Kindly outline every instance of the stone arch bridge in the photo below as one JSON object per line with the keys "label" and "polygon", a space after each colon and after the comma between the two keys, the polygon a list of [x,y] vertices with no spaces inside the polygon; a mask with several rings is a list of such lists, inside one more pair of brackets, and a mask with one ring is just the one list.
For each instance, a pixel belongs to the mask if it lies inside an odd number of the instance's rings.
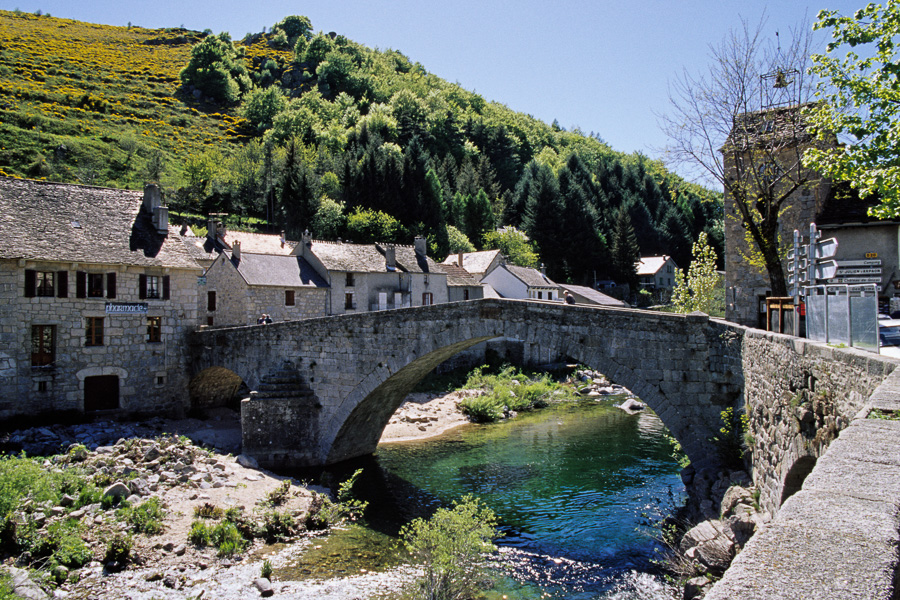
{"label": "stone arch bridge", "polygon": [[439,364],[475,344],[499,337],[520,340],[552,355],[563,356],[599,371],[633,391],[655,411],[679,441],[695,465],[704,465],[711,457],[705,446],[720,426],[720,411],[738,401],[743,385],[740,364],[740,337],[730,325],[710,320],[705,314],[682,315],[613,308],[580,307],[548,302],[488,299],[415,308],[328,317],[260,326],[201,330],[192,337],[193,375],[214,367],[229,369],[241,377],[251,390],[258,390],[242,407],[244,450],[269,467],[319,466],[373,453],[388,421],[415,384]]}

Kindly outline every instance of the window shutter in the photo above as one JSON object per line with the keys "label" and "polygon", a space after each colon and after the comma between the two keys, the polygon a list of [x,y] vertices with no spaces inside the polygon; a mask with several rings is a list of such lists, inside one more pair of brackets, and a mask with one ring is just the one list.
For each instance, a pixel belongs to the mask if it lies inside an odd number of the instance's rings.
{"label": "window shutter", "polygon": [[86,272],[78,271],[76,274],[76,298],[86,298]]}
{"label": "window shutter", "polygon": [[68,271],[60,271],[56,273],[57,297],[62,298],[68,298]]}
{"label": "window shutter", "polygon": [[139,274],[139,299],[147,299],[147,278],[146,274]]}
{"label": "window shutter", "polygon": [[107,274],[107,298],[111,299],[116,298],[116,272],[111,272]]}
{"label": "window shutter", "polygon": [[162,278],[162,299],[167,301],[170,297],[170,276],[165,274]]}
{"label": "window shutter", "polygon": [[25,270],[25,284],[24,297],[36,297],[36,272],[33,270]]}

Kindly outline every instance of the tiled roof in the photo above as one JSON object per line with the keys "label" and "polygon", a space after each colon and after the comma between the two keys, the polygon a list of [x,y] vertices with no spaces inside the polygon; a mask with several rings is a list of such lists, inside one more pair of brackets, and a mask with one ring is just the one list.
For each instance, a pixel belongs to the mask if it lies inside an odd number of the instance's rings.
{"label": "tiled roof", "polygon": [[507,264],[506,268],[529,287],[558,287],[558,285],[536,269]]}
{"label": "tiled roof", "polygon": [[[488,250],[463,254],[463,262],[462,267],[471,274],[484,274],[501,251],[495,249],[493,250]],[[443,262],[443,264],[456,264],[458,261],[458,254],[451,254]]]}
{"label": "tiled roof", "polygon": [[565,284],[561,288],[582,297],[598,305],[611,306],[627,306],[627,304],[590,287]]}
{"label": "tiled roof", "polygon": [[242,248],[240,261],[236,261],[232,255],[231,260],[245,281],[250,285],[289,287],[328,287],[328,285],[303,258],[296,256],[285,256],[281,255],[246,253]]}
{"label": "tiled roof", "polygon": [[197,269],[198,265],[183,242],[178,228],[170,225],[168,237],[157,233],[149,214],[141,209],[143,192],[15,179],[0,177],[0,258],[9,259],[21,258],[39,260],[74,262],[89,264],[113,264]]}
{"label": "tiled roof", "polygon": [[465,269],[454,264],[449,264],[443,263],[437,266],[438,268],[447,274],[447,280],[448,286],[476,286],[480,285],[477,280],[470,275]]}
{"label": "tiled roof", "polygon": [[317,241],[313,240],[310,251],[318,258],[329,271],[362,272],[386,272],[385,258],[373,245]]}
{"label": "tiled roof", "polygon": [[637,276],[646,276],[655,275],[665,264],[670,257],[663,255],[664,256],[648,257],[643,257],[637,265]]}

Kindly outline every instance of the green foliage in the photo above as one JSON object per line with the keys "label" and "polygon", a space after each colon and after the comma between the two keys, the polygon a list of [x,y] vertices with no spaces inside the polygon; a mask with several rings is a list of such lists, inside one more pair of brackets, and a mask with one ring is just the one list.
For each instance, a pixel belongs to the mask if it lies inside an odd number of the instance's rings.
{"label": "green foliage", "polygon": [[142,533],[151,535],[161,533],[163,529],[162,521],[165,519],[165,512],[162,506],[159,498],[154,496],[150,498],[145,502],[136,506],[129,506],[121,509],[122,518],[131,526],[133,531],[137,533]]}
{"label": "green foliage", "polygon": [[342,236],[346,228],[347,218],[344,213],[344,204],[327,197],[323,197],[313,218],[310,230],[316,239],[327,240],[335,240]]}
{"label": "green foliage", "polygon": [[888,410],[876,409],[871,410],[866,418],[872,419],[891,420],[900,420],[900,411]]}
{"label": "green foliage", "polygon": [[464,398],[460,403],[461,410],[475,422],[494,422],[513,412],[527,411],[547,406],[551,397],[560,391],[561,386],[544,373],[527,374],[507,365],[503,367],[496,373],[490,373],[487,366],[478,367],[471,372],[465,384],[464,388],[481,390],[483,394]]}
{"label": "green foliage", "polygon": [[407,550],[423,565],[424,575],[419,579],[414,597],[429,600],[456,600],[475,597],[483,587],[487,577],[485,569],[485,554],[495,550],[492,540],[499,534],[496,529],[497,521],[494,513],[476,498],[467,495],[455,503],[451,509],[441,508],[427,521],[419,518],[406,525],[400,532]]}
{"label": "green foliage", "polygon": [[805,165],[836,181],[847,181],[865,197],[876,193],[882,203],[869,210],[874,217],[887,218],[900,216],[900,151],[896,142],[900,131],[900,106],[897,101],[900,88],[896,39],[900,32],[900,1],[888,0],[884,5],[871,3],[849,16],[842,16],[832,10],[820,10],[814,30],[831,29],[832,40],[827,47],[827,54],[813,54],[811,72],[819,77],[816,95],[824,101],[813,106],[807,115],[820,138],[829,142],[836,135],[849,137],[850,141],[847,145],[808,148],[804,157]]}
{"label": "green foliage", "polygon": [[194,514],[196,518],[213,519],[219,519],[223,517],[225,513],[222,508],[205,501],[202,505],[198,505],[194,507]]}
{"label": "green foliage", "polygon": [[261,567],[260,576],[263,578],[271,580],[273,575],[273,567],[271,563],[268,559],[264,559]]}
{"label": "green foliage", "polygon": [[525,234],[514,227],[506,227],[502,229],[486,233],[484,239],[484,248],[495,248],[500,250],[510,264],[526,267],[535,268],[539,266],[539,257]]}
{"label": "green foliage", "polygon": [[193,86],[205,95],[225,104],[235,104],[240,98],[241,94],[249,89],[250,83],[242,52],[235,48],[228,34],[224,32],[216,36],[207,36],[203,41],[192,48],[190,61],[179,75],[184,86]]}
{"label": "green foliage", "polygon": [[278,506],[282,505],[288,501],[292,494],[291,489],[292,484],[290,479],[284,479],[277,487],[268,493],[262,503],[272,506]]}
{"label": "green foliage", "polygon": [[195,520],[192,523],[188,536],[189,541],[196,546],[203,547],[210,545],[212,540],[210,527],[203,521]]}
{"label": "green foliage", "polygon": [[752,444],[752,436],[749,431],[749,416],[744,412],[737,413],[730,407],[720,412],[722,425],[718,433],[710,440],[714,445],[718,454],[725,466],[736,469],[743,468],[743,463],[746,452],[752,450],[748,443]]}
{"label": "green foliage", "polygon": [[450,225],[446,227],[449,241],[449,253],[455,253],[462,252],[466,253],[475,251],[475,247],[470,241],[466,235],[454,226]]}
{"label": "green foliage", "polygon": [[117,531],[107,542],[104,554],[104,562],[109,562],[114,561],[123,565],[128,562],[131,556],[131,551],[133,547],[133,538],[129,535]]}
{"label": "green foliage", "polygon": [[682,469],[683,469],[690,465],[690,460],[684,451],[682,445],[675,437],[666,434],[666,437],[672,447],[672,456],[677,462]]}
{"label": "green foliage", "polygon": [[13,590],[13,586],[11,576],[6,572],[2,572],[0,575],[0,600],[20,600],[20,596],[16,595]]}
{"label": "green foliage", "polygon": [[243,537],[234,524],[228,521],[223,521],[214,526],[210,531],[210,535],[211,545],[216,546],[218,556],[223,557],[232,556],[241,552],[248,546],[247,540]]}
{"label": "green foliage", "polygon": [[715,252],[707,243],[707,234],[703,231],[693,246],[693,254],[694,260],[691,262],[686,279],[682,270],[676,270],[675,281],[675,288],[672,295],[671,302],[677,312],[686,313],[700,311],[712,316],[724,316],[724,298],[717,293],[722,279],[716,270],[716,262],[717,258]]}
{"label": "green foliage", "polygon": [[403,228],[399,221],[387,213],[357,208],[347,219],[347,234],[349,239],[355,243],[395,243],[403,241]]}
{"label": "green foliage", "polygon": [[51,523],[46,529],[46,533],[38,537],[30,550],[34,558],[48,557],[50,566],[61,565],[73,568],[79,568],[90,562],[92,554],[82,538],[82,534],[79,524],[72,520],[64,520]]}
{"label": "green foliage", "polygon": [[624,207],[617,212],[615,220],[615,227],[612,233],[611,256],[611,265],[614,276],[618,282],[629,284],[634,292],[638,282],[636,265],[640,258],[640,249],[628,211]]}
{"label": "green foliage", "polygon": [[241,114],[257,131],[263,132],[271,128],[275,117],[287,107],[287,100],[279,87],[270,87],[263,89],[256,89],[248,93],[241,105]]}

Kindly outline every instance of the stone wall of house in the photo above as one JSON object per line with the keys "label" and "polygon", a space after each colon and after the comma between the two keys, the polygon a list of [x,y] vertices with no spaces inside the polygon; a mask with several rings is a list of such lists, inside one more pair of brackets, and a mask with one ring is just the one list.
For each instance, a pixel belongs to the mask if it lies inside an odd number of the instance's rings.
{"label": "stone wall of house", "polygon": [[[186,337],[197,325],[197,271],[23,261],[0,261],[0,298],[5,304],[0,328],[0,418],[63,412],[84,412],[85,377],[117,375],[119,387],[119,412],[132,414],[180,413],[187,406]],[[68,272],[68,297],[24,297],[25,269]],[[91,273],[116,273],[116,298],[76,298],[76,270]],[[46,366],[32,366],[32,325],[51,325],[55,333],[54,362]],[[170,276],[170,299],[140,299],[139,278],[141,274]],[[104,318],[103,346],[85,347],[86,317]],[[106,302],[125,303],[147,303],[147,314],[106,314]],[[161,342],[148,342],[147,317],[161,317]],[[104,297],[108,285],[104,276]]]}
{"label": "stone wall of house", "polygon": [[[206,272],[204,285],[199,285],[198,304],[199,313],[201,317],[201,324],[210,324],[215,327],[225,327],[255,324],[259,314],[253,315],[251,321],[251,309],[249,305],[248,286],[245,281],[230,262],[225,254],[220,254]],[[209,311],[209,292],[215,292],[215,310]]]}
{"label": "stone wall of house", "polygon": [[[328,288],[308,288],[300,287],[294,288],[266,287],[256,286],[247,290],[249,312],[245,315],[246,323],[255,323],[262,312],[268,314],[273,321],[286,321],[325,316],[327,312]],[[286,290],[294,291],[294,306],[286,305]]]}

